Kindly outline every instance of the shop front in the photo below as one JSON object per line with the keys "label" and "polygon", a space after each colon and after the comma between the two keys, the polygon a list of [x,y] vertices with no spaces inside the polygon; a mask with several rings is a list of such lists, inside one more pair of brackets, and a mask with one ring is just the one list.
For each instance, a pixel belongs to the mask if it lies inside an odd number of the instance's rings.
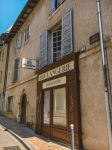
{"label": "shop front", "polygon": [[70,139],[71,135],[70,130],[70,124],[74,124],[75,130],[75,144],[77,148],[81,148],[82,146],[81,133],[81,121],[80,108],[79,87],[79,81],[78,76],[79,78],[78,61],[78,54],[73,54],[71,57],[71,55],[66,57],[55,63],[47,66],[42,69],[38,70],[37,95],[37,120],[36,131],[41,134],[52,139],[59,141],[66,144],[70,144]]}

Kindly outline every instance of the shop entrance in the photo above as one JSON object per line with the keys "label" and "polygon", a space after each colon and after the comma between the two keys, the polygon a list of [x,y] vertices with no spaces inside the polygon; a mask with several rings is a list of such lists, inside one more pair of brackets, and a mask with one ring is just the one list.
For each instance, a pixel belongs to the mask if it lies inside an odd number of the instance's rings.
{"label": "shop entrance", "polygon": [[37,95],[37,105],[36,126],[36,132],[50,138],[61,142],[66,144],[70,144],[71,143],[71,139],[70,124],[74,124],[75,145],[77,149],[81,149],[82,147],[82,139],[81,122],[80,101],[80,95],[79,90],[80,92],[79,84],[80,86],[79,79],[78,58],[78,54],[74,54],[76,55],[71,55],[67,57],[63,58],[63,59],[53,64],[47,66],[38,70],[37,74],[38,74]]}
{"label": "shop entrance", "polygon": [[66,130],[67,126],[67,121],[66,117],[67,115],[67,111],[66,106],[67,108],[66,101],[66,88],[64,87],[60,88],[57,88],[49,90],[44,91],[43,94],[43,116],[42,131],[43,135],[45,135],[49,137],[53,137],[53,134],[55,137],[55,135],[54,131],[59,130],[61,127],[64,130]]}
{"label": "shop entrance", "polygon": [[25,124],[26,122],[26,111],[27,99],[26,94],[23,94],[21,101],[21,114],[20,123]]}

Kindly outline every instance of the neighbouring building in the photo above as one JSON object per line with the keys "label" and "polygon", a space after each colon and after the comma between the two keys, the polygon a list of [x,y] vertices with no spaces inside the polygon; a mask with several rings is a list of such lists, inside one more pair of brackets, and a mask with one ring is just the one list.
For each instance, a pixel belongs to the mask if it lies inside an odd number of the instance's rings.
{"label": "neighbouring building", "polygon": [[[9,44],[9,56],[6,91],[5,98],[5,115],[16,120],[20,123],[24,123],[36,130],[37,133],[63,143],[70,144],[71,139],[70,136],[70,124],[74,124],[75,130],[75,145],[77,149],[94,150],[109,150],[109,137],[106,112],[104,96],[103,74],[102,70],[100,52],[100,43],[97,12],[96,7],[96,1],[85,0],[85,2],[72,0],[29,0],[14,24],[7,37],[6,40]],[[107,51],[110,76],[110,80],[112,84],[112,14],[111,16],[112,8],[112,2],[109,0],[102,0],[101,5],[103,25],[105,47]],[[37,65],[37,69],[35,70],[36,65]]]}
{"label": "neighbouring building", "polygon": [[8,47],[7,43],[4,43],[4,41],[8,33],[4,33],[6,34],[2,34],[0,37],[0,114],[2,114],[3,116],[4,113],[5,99],[6,83],[6,79],[7,75],[6,77],[7,66],[8,56],[8,52],[7,54]]}

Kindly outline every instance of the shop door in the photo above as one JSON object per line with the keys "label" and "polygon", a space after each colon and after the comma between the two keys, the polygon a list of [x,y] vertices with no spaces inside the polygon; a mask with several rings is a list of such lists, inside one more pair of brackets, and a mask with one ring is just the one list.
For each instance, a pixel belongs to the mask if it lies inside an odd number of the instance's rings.
{"label": "shop door", "polygon": [[67,126],[67,121],[66,116],[67,118],[66,100],[66,88],[55,88],[57,89],[53,89],[45,91],[44,90],[43,97],[43,110],[42,114],[43,118],[42,129],[42,134],[48,137],[50,137],[54,139],[59,139],[63,141],[66,141],[67,139],[67,134],[66,130]]}
{"label": "shop door", "polygon": [[51,100],[50,95],[50,90],[46,90],[48,91],[44,91],[43,98],[44,102],[43,100],[43,111],[42,116],[43,116],[42,131],[43,135],[48,136],[46,137],[50,137],[50,124],[51,120],[50,117],[51,119],[50,114],[51,116],[50,107],[50,102],[51,104],[50,100],[51,102],[50,98]]}

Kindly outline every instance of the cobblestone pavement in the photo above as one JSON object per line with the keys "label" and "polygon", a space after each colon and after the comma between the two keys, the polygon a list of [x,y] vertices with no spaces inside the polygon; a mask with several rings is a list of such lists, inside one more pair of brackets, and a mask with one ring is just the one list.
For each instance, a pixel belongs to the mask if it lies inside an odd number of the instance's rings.
{"label": "cobblestone pavement", "polygon": [[19,150],[26,150],[26,148],[24,148],[22,144],[15,138],[9,133],[7,132],[8,131],[3,129],[5,128],[0,127],[0,150],[7,150],[11,149],[14,150],[12,149]]}
{"label": "cobblestone pavement", "polygon": [[44,138],[40,136],[36,134],[34,134],[36,133],[24,125],[23,124],[19,124],[12,120],[7,119],[1,116],[0,117],[0,124],[6,128],[7,128],[16,135],[17,135],[17,137],[21,138],[22,141],[28,145],[26,146],[29,146],[31,150],[69,150],[71,149],[67,148],[55,143],[52,141],[46,138],[47,139],[42,139]]}

